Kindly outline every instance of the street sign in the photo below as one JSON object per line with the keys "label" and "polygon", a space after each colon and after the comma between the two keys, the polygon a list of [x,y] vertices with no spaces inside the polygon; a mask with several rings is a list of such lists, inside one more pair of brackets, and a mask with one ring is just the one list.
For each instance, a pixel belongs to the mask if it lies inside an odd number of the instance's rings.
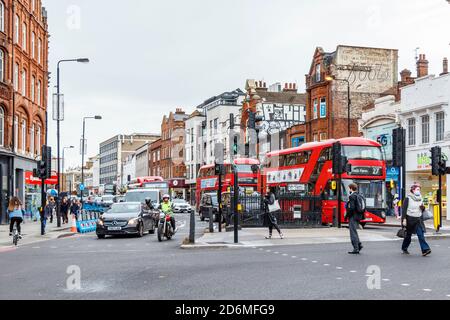
{"label": "street sign", "polygon": [[79,189],[80,187],[80,191],[84,191],[85,189],[85,188],[84,184],[80,184]]}

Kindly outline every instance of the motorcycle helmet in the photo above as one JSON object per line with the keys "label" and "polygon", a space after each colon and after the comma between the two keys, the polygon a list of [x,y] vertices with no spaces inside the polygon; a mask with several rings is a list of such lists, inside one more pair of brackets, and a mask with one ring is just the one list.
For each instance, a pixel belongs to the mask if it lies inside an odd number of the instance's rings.
{"label": "motorcycle helmet", "polygon": [[169,199],[170,201],[170,196],[168,194],[164,194],[166,195],[163,195],[162,199],[164,200],[165,199]]}

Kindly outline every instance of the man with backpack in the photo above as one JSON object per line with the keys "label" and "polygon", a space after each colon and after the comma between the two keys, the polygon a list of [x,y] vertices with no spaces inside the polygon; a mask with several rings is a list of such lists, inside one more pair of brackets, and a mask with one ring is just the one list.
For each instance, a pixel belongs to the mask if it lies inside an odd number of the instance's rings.
{"label": "man with backpack", "polygon": [[354,250],[348,253],[355,255],[359,254],[363,247],[359,239],[358,232],[357,230],[361,220],[364,218],[365,208],[366,210],[366,205],[364,196],[358,193],[358,186],[354,183],[349,185],[349,189],[350,193],[349,199],[346,205],[346,216],[349,220],[349,224],[350,236]]}

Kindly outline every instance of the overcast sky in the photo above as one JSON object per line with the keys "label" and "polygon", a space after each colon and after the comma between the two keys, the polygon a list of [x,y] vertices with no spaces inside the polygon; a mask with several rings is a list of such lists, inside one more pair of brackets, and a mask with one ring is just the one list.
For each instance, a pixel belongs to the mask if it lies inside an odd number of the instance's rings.
{"label": "overcast sky", "polygon": [[189,112],[206,99],[222,92],[244,87],[246,79],[253,78],[271,83],[278,82],[297,82],[302,91],[315,47],[320,46],[331,53],[340,44],[400,49],[399,71],[405,68],[415,71],[415,48],[420,47],[419,53],[425,53],[430,63],[430,73],[442,73],[442,58],[450,56],[450,5],[444,0],[203,0],[42,0],[48,11],[50,37],[50,70],[52,74],[49,92],[49,142],[56,152],[56,125],[51,119],[52,96],[56,82],[56,64],[59,59],[89,57],[91,64],[63,64],[61,74],[61,89],[65,96],[65,120],[62,124],[62,146],[74,145],[76,149],[66,152],[66,168],[80,163],[79,149],[83,116],[102,115],[104,119],[100,121],[90,120],[87,125],[88,156],[98,154],[99,143],[119,133],[147,132],[159,132],[162,116],[180,106]]}

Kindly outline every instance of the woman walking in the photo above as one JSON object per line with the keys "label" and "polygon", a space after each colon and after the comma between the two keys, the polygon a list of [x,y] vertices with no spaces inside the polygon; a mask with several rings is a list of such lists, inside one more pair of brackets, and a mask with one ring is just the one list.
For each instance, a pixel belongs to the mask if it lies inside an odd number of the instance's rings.
{"label": "woman walking", "polygon": [[417,183],[415,183],[411,186],[410,193],[404,201],[402,211],[402,227],[405,227],[405,219],[406,221],[406,235],[402,247],[403,254],[409,254],[408,249],[411,243],[411,239],[413,234],[417,234],[422,252],[423,257],[430,255],[432,251],[426,241],[424,235],[426,231],[426,228],[422,217],[425,210],[421,193],[421,186]]}
{"label": "woman walking", "polygon": [[44,209],[41,213],[41,235],[45,235],[45,230],[48,218],[52,216],[54,210],[56,205],[55,203],[55,199],[52,197],[50,197]]}
{"label": "woman walking", "polygon": [[277,219],[274,215],[274,213],[281,210],[279,206],[278,202],[276,198],[275,190],[273,189],[267,189],[267,193],[264,199],[265,208],[264,221],[264,226],[269,228],[269,236],[265,239],[271,239],[274,227],[278,232],[281,239],[285,238],[279,227],[277,223]]}
{"label": "woman walking", "polygon": [[10,221],[10,229],[9,235],[12,236],[14,225],[16,223],[16,227],[19,234],[19,239],[22,239],[21,230],[21,224],[23,221],[23,215],[22,204],[18,197],[13,197],[9,202],[8,210]]}

